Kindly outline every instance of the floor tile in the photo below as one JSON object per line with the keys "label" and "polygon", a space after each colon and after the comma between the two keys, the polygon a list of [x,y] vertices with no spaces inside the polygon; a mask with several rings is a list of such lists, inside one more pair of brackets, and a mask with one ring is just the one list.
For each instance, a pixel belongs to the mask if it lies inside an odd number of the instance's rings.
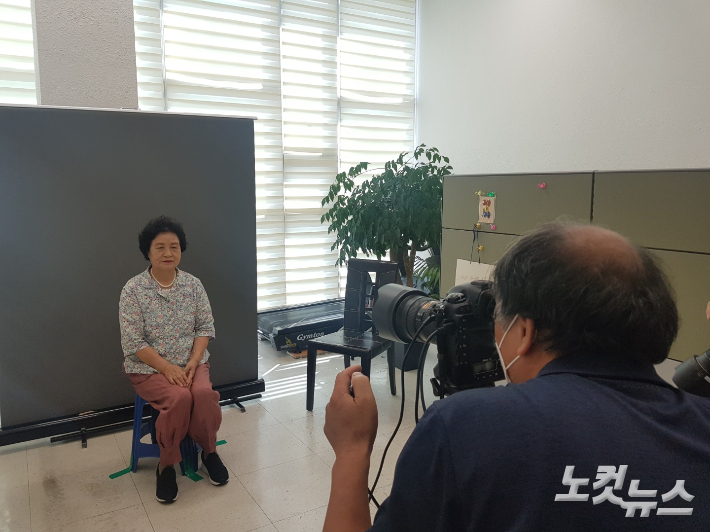
{"label": "floor tile", "polygon": [[[306,373],[307,358],[295,359],[289,356],[281,356],[278,358],[271,359],[271,362],[278,363],[279,367],[275,369],[266,376],[265,381],[272,377],[277,379],[279,375],[295,374],[297,372]],[[338,354],[326,353],[317,356],[316,363],[316,371],[326,373],[336,373],[344,369],[344,360],[343,355]]]}
{"label": "floor tile", "polygon": [[315,453],[323,452],[332,448],[323,431],[325,420],[325,413],[319,413],[308,417],[295,420],[282,424],[286,428],[296,436]]}
{"label": "floor tile", "polygon": [[188,493],[184,493],[172,504],[161,504],[154,500],[144,505],[155,532],[191,532],[198,531],[221,532],[243,532],[252,531],[269,525],[270,521],[237,479],[232,477],[227,485],[216,487],[205,481],[198,482],[196,488]]}
{"label": "floor tile", "polygon": [[24,447],[17,447],[11,452],[6,452],[0,455],[0,488],[8,489],[18,486],[28,486],[28,470],[27,453]]}
{"label": "floor tile", "polygon": [[[159,462],[159,458],[144,458],[139,461],[137,472],[129,474],[133,481],[143,503],[156,502],[155,498],[156,488],[156,469]],[[178,494],[186,493],[195,488],[197,484],[209,482],[204,479],[196,482],[181,474],[180,467],[178,463],[175,467],[178,490]],[[200,475],[206,478],[206,473],[199,471]]]}
{"label": "floor tile", "polygon": [[48,477],[60,477],[66,474],[75,475],[83,471],[105,467],[115,472],[125,468],[127,464],[123,457],[113,434],[89,438],[87,448],[82,448],[81,443],[77,441],[50,444],[28,449],[27,454],[29,478],[30,482],[41,482]]}
{"label": "floor tile", "polygon": [[[378,426],[376,442],[381,443],[386,443],[396,428],[399,415],[399,408],[396,412],[392,409],[382,408],[378,408]],[[416,425],[413,415],[410,419],[405,413],[405,415],[395,437],[397,443],[405,441],[409,436]]]}
{"label": "floor tile", "polygon": [[287,519],[275,522],[274,525],[278,532],[321,532],[324,524],[327,506],[323,507],[291,517]]}
{"label": "floor tile", "polygon": [[[88,449],[82,449],[80,443],[49,444],[47,439],[0,448],[0,531],[30,532],[30,521],[34,532],[49,530],[86,531],[116,530],[133,532],[199,530],[234,530],[242,532],[321,532],[329,495],[331,471],[334,455],[323,432],[325,406],[331,394],[335,378],[344,367],[341,355],[326,354],[318,356],[314,413],[305,410],[306,361],[294,359],[284,352],[276,352],[267,342],[259,342],[259,371],[265,375],[267,389],[261,400],[246,403],[246,414],[232,406],[223,408],[223,421],[218,437],[229,442],[218,449],[233,478],[225,487],[216,488],[204,480],[196,483],[178,474],[179,498],[173,505],[162,505],[155,500],[155,469],[158,459],[142,459],[137,473],[110,480],[107,475],[126,467],[130,461],[131,429],[90,439]],[[372,360],[372,386],[378,403],[379,419],[378,435],[373,452],[369,482],[373,482],[383,449],[397,421],[401,397],[390,395],[386,357],[381,355]],[[381,503],[391,488],[396,460],[414,427],[414,392],[416,372],[405,372],[406,410],[403,424],[390,450],[375,494]],[[433,400],[427,373],[425,390],[428,404]],[[435,356],[433,352],[427,361],[426,371],[430,374]],[[397,369],[397,389],[401,393],[401,373]]]}
{"label": "floor tile", "polygon": [[[128,466],[131,458],[132,444],[132,428],[130,429],[114,433],[114,437],[126,465]],[[150,435],[148,434],[141,440],[145,443],[150,443]]]}
{"label": "floor tile", "polygon": [[25,475],[25,484],[15,482],[13,486],[0,484],[0,532],[30,532],[31,528],[31,522],[29,490]]}
{"label": "floor tile", "polygon": [[[413,425],[412,427],[404,428],[400,427],[393,441],[393,445],[403,448],[406,443],[411,435],[415,427]],[[391,433],[384,434],[382,433],[378,433],[378,438],[385,442],[389,441],[390,436],[391,438]]]}
{"label": "floor tile", "polygon": [[113,532],[117,531],[124,532],[153,532],[153,528],[143,506],[139,504],[130,507],[80,521],[69,524],[55,530],[58,532]]}
{"label": "floor tile", "polygon": [[[394,473],[397,460],[402,449],[401,447],[393,443],[389,448],[386,457],[380,477],[378,481],[378,485],[392,484],[394,477]],[[380,465],[384,449],[387,443],[387,439],[383,438],[381,440],[379,436],[374,445],[371,461],[368,485],[371,486],[375,479]]]}
{"label": "floor tile", "polygon": [[104,467],[86,471],[69,473],[61,476],[56,476],[49,470],[38,480],[30,480],[29,488],[30,494],[30,504],[33,532],[39,532],[133,506],[142,503],[130,475],[125,475],[115,479],[109,479],[109,474],[115,472],[115,467]]}
{"label": "floor tile", "polygon": [[[288,385],[293,385],[293,381],[297,379],[301,379],[305,385],[306,373],[306,363],[305,359],[301,361],[294,361],[270,368],[268,374],[263,377],[266,383],[267,392],[274,389],[283,388]],[[316,385],[324,385],[328,390],[328,394],[330,394],[334,380],[338,373],[344,369],[343,360],[342,355],[320,355],[316,362]]]}
{"label": "floor tile", "polygon": [[17,444],[20,445],[24,445],[27,451],[37,448],[44,447],[51,445],[51,437],[46,437],[28,441],[23,444]]}
{"label": "floor tile", "polygon": [[30,531],[30,515],[29,496],[27,454],[25,445],[14,445],[3,448],[0,457],[0,532]]}
{"label": "floor tile", "polygon": [[218,439],[224,439],[231,435],[252,431],[261,428],[277,424],[280,422],[260,404],[257,402],[249,402],[244,405],[247,412],[241,412],[236,406],[232,405],[222,409],[222,423],[218,435]]}
{"label": "floor tile", "polygon": [[330,488],[331,469],[321,460],[316,456],[312,455],[266,469],[261,470],[241,476],[240,480],[254,499],[270,519],[274,522],[286,519],[295,515],[327,505]]}
{"label": "floor tile", "polygon": [[261,428],[257,430],[229,436],[227,444],[219,448],[219,453],[223,461],[235,475],[239,476],[254,471],[269,467],[313,454],[307,446],[282,425],[278,424]]}
{"label": "floor tile", "polygon": [[335,461],[335,454],[332,449],[322,452],[315,455],[320,458],[325,464],[332,468]]}
{"label": "floor tile", "polygon": [[384,485],[379,485],[375,490],[374,494],[375,498],[380,505],[389,496],[392,488],[392,483]]}
{"label": "floor tile", "polygon": [[[401,396],[394,397],[388,394],[379,394],[375,390],[375,394],[378,410],[378,433],[383,434],[391,434],[397,425],[399,419],[401,408]],[[416,423],[414,415],[413,397],[411,403],[408,398],[405,404],[405,409],[401,424],[400,429],[410,428],[414,427]]]}
{"label": "floor tile", "polygon": [[268,526],[261,527],[252,531],[248,531],[251,532],[278,532],[278,530],[272,525],[266,525]]}
{"label": "floor tile", "polygon": [[[394,473],[397,460],[402,449],[402,447],[394,443],[388,449],[387,454],[380,477],[378,481],[378,485],[392,484],[394,477]],[[368,485],[372,485],[379,469],[383,453],[389,438],[385,438],[379,435],[374,444],[371,458]],[[322,452],[315,455],[332,468],[335,461],[335,453],[331,450]]]}
{"label": "floor tile", "polygon": [[264,394],[264,398],[260,399],[260,404],[279,421],[283,423],[302,418],[319,413],[324,411],[330,397],[330,392],[327,396],[316,389],[314,395],[314,407],[312,412],[306,411],[306,384],[304,379],[302,385],[297,388],[281,394],[275,395]]}
{"label": "floor tile", "polygon": [[22,451],[26,451],[28,446],[28,442],[21,442],[19,443],[11,444],[0,447],[0,456],[8,454],[14,454]]}
{"label": "floor tile", "polygon": [[[378,364],[371,367],[370,375],[371,379],[379,379],[387,381],[388,391],[389,389],[389,369],[387,365]],[[395,373],[396,377],[399,377],[399,370],[395,368]]]}

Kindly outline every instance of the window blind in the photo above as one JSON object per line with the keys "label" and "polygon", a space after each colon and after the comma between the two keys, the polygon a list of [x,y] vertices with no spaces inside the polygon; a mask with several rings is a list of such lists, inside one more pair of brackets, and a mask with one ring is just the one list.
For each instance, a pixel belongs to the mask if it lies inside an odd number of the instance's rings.
{"label": "window blind", "polygon": [[161,27],[161,0],[134,0],[134,22],[139,108],[143,110],[165,111],[163,67],[163,51]]}
{"label": "window blind", "polygon": [[283,123],[286,293],[286,304],[296,304],[339,297],[339,273],[335,266],[337,254],[330,249],[334,238],[327,233],[327,225],[321,225],[320,219],[327,209],[321,208],[321,200],[326,194],[338,170],[338,0],[282,0],[281,52]]}
{"label": "window blind", "polygon": [[0,103],[19,104],[37,104],[36,89],[31,0],[0,0]]}
{"label": "window blind", "polygon": [[396,158],[402,151],[412,151],[414,138],[415,1],[411,0],[340,0],[340,23],[341,133],[341,167],[344,171],[364,160],[372,163],[372,167],[381,167],[384,162]]}
{"label": "window blind", "polygon": [[305,0],[134,0],[139,104],[141,108],[255,117],[258,301],[260,309],[339,297],[341,273],[334,265],[338,253],[330,251],[334,238],[319,221],[325,210],[320,204],[337,172],[365,160],[378,164],[412,148],[414,101],[414,0],[375,1]]}

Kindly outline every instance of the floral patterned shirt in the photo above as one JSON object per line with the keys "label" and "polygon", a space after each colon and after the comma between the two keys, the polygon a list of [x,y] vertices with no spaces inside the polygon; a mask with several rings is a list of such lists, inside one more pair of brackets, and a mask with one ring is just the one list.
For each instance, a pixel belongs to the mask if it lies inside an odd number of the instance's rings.
{"label": "floral patterned shirt", "polygon": [[[124,372],[129,373],[145,374],[158,373],[155,369],[140,360],[134,353],[146,347],[152,347],[169,362],[184,368],[189,359],[195,337],[208,337],[212,340],[215,334],[213,315],[205,289],[199,279],[178,269],[174,285],[169,289],[161,289],[147,270],[129,280],[122,290],[119,305],[119,313],[122,347],[124,354]],[[209,353],[206,349],[200,364],[205,363],[209,357]]]}

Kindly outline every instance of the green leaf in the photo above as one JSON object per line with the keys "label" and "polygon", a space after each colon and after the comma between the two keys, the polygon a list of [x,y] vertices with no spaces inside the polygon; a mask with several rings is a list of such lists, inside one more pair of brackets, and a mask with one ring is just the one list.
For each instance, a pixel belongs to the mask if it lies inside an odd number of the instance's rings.
{"label": "green leaf", "polygon": [[407,250],[411,243],[416,249],[440,244],[441,232],[442,178],[452,172],[451,166],[441,166],[442,158],[448,165],[448,159],[443,157],[436,148],[426,149],[424,143],[416,148],[413,153],[402,152],[384,165],[384,170],[356,186],[355,178],[368,168],[368,162],[362,162],[345,172],[340,171],[321,205],[330,207],[321,218],[322,223],[329,222],[328,233],[334,233],[333,249],[338,249],[338,264],[342,263],[362,252],[367,256],[383,257],[391,250]]}

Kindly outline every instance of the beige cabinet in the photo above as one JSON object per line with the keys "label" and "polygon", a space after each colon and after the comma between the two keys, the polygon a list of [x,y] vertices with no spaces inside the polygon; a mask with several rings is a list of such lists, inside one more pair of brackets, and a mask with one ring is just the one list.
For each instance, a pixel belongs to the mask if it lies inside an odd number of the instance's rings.
{"label": "beige cabinet", "polygon": [[[447,176],[444,180],[444,206],[442,224],[443,228],[472,230],[479,219],[479,196],[475,193],[480,190],[485,193],[495,192],[496,196],[495,206],[496,212],[495,224],[497,233],[514,234],[522,234],[543,223],[560,219],[589,222],[591,213],[592,173],[572,173],[568,174],[548,174],[457,176]],[[485,231],[489,231],[490,226],[486,224],[481,228]],[[544,183],[545,189],[539,186]]]}
{"label": "beige cabinet", "polygon": [[473,259],[478,260],[477,245],[484,245],[479,257],[482,263],[494,264],[518,236],[546,222],[557,220],[590,221],[618,232],[639,245],[649,248],[660,258],[676,292],[681,324],[679,336],[671,351],[671,358],[681,361],[710,348],[710,326],[705,317],[705,308],[710,298],[710,178],[710,170],[661,170],[649,171],[551,174],[448,176],[444,179],[444,201],[442,221],[442,276],[441,293],[445,294],[454,284],[457,259],[470,260],[474,234],[472,230],[478,220],[478,191],[496,193],[496,230],[491,232],[489,224],[483,225],[473,249]]}
{"label": "beige cabinet", "polygon": [[677,296],[677,306],[680,317],[681,323],[678,337],[671,350],[670,358],[681,361],[695,355],[701,354],[710,347],[710,325],[706,318],[706,307],[710,297],[710,255],[682,252],[653,250],[652,252],[661,260],[663,268],[669,277]]}
{"label": "beige cabinet", "polygon": [[667,170],[662,171],[628,172],[597,172],[595,176],[593,222],[620,233],[639,245],[656,249],[710,253],[710,170]]}

